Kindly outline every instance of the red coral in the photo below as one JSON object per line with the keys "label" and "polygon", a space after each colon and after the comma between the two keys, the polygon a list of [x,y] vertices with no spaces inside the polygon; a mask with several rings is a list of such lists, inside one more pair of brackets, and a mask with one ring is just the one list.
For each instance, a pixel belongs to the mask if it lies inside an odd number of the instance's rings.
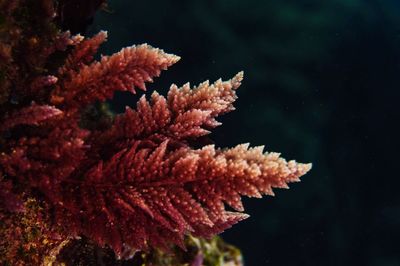
{"label": "red coral", "polygon": [[[232,104],[236,99],[236,90],[244,77],[242,71],[226,83],[219,80],[212,84],[205,82],[194,88],[187,84],[180,88],[173,84],[166,98],[154,91],[149,102],[144,95],[138,102],[135,110],[128,108],[124,114],[118,115],[108,129],[85,129],[80,126],[82,113],[86,105],[111,98],[116,90],[135,92],[135,88],[145,89],[145,82],[151,82],[160,72],[178,61],[179,57],[165,53],[146,44],[124,48],[120,52],[92,63],[93,56],[98,47],[107,37],[103,32],[88,40],[72,37],[75,48],[70,54],[54,79],[55,88],[41,105],[34,103],[18,110],[3,118],[2,131],[10,130],[17,126],[27,128],[8,140],[5,151],[0,156],[0,165],[7,179],[0,184],[1,198],[11,191],[11,183],[17,184],[47,202],[57,224],[70,236],[86,235],[100,244],[111,246],[118,255],[125,254],[127,250],[144,250],[151,246],[164,247],[171,243],[182,245],[183,235],[190,233],[199,236],[208,237],[218,233],[247,217],[243,212],[241,196],[260,197],[265,194],[273,195],[272,188],[287,188],[287,183],[295,182],[311,168],[311,164],[299,164],[293,161],[286,162],[275,153],[263,153],[263,147],[250,148],[243,144],[230,149],[220,149],[210,145],[195,150],[189,145],[221,123],[215,121],[218,116],[234,109]],[[225,211],[226,203],[238,212]]]}
{"label": "red coral", "polygon": [[106,41],[107,37],[107,32],[102,31],[93,37],[89,39],[83,39],[83,37],[79,35],[80,42],[76,46],[74,50],[67,58],[64,65],[58,71],[60,75],[67,74],[73,74],[74,71],[79,71],[80,68],[92,62],[94,54],[95,55],[99,47],[102,43]]}
{"label": "red coral", "polygon": [[62,111],[54,107],[46,105],[38,105],[33,102],[30,106],[21,109],[5,117],[2,123],[1,130],[6,130],[14,127],[18,125],[39,125],[40,123],[59,115],[63,114]]}
{"label": "red coral", "polygon": [[[102,57],[100,62],[95,62],[88,66],[84,65],[78,72],[73,72],[69,78],[53,92],[52,101],[57,105],[60,101],[70,105],[72,104],[80,106],[99,100],[103,101],[112,97],[115,91],[130,91],[135,94],[135,87],[145,90],[145,82],[151,82],[152,78],[160,75],[161,70],[165,70],[170,66],[179,60],[179,57],[167,54],[159,49],[153,48],[149,45],[143,44],[143,45],[128,47],[109,57],[107,56]],[[98,42],[94,41],[87,44],[90,46],[98,46]]]}
{"label": "red coral", "polygon": [[127,108],[125,113],[117,116],[111,128],[104,132],[96,132],[92,135],[96,139],[95,143],[99,149],[108,143],[114,142],[125,147],[125,143],[131,139],[140,140],[151,140],[160,142],[166,140],[173,142],[185,143],[190,139],[195,139],[201,136],[208,134],[210,129],[221,124],[214,119],[219,115],[230,111],[234,109],[232,103],[237,99],[235,91],[239,88],[244,73],[240,72],[231,80],[224,82],[218,80],[214,84],[210,85],[208,81],[201,84],[197,87],[191,89],[189,83],[185,84],[182,88],[172,85],[168,94],[167,99],[156,92],[152,93],[150,103],[143,95],[138,102],[136,110]]}
{"label": "red coral", "polygon": [[[187,147],[173,149],[167,140],[159,144],[147,141],[133,141],[106,162],[101,161],[86,173],[85,182],[79,182],[79,186],[74,182],[64,188],[66,197],[62,201],[73,205],[75,210],[69,209],[67,213],[59,207],[60,222],[72,212],[72,216],[67,219],[74,222],[73,228],[78,228],[100,243],[106,243],[112,246],[119,255],[125,243],[134,248],[144,249],[149,245],[161,245],[166,240],[180,241],[187,232],[204,237],[218,233],[248,216],[225,211],[224,202],[239,211],[243,211],[240,196],[245,195],[251,197],[259,197],[263,194],[273,194],[272,187],[287,188],[287,183],[299,181],[298,177],[307,172],[311,166],[286,161],[274,153],[263,154],[262,147],[249,149],[247,145],[239,145],[232,149],[220,150],[208,145],[197,151]],[[98,206],[93,206],[92,202],[98,202]],[[99,226],[104,230],[99,230]]]}
{"label": "red coral", "polygon": [[12,185],[11,181],[4,181],[0,179],[0,209],[5,209],[6,211],[13,212],[24,212],[25,210],[22,199],[19,196],[12,192]]}

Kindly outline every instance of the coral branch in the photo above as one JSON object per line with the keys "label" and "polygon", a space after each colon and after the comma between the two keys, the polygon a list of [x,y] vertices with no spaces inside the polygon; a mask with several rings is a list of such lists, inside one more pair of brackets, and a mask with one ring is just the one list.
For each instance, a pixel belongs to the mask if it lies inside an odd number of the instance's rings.
{"label": "coral branch", "polygon": [[67,58],[64,65],[58,71],[60,75],[74,74],[72,73],[78,70],[82,67],[92,62],[95,54],[96,54],[99,47],[102,43],[106,41],[107,37],[107,32],[102,31],[97,34],[91,38],[84,40],[77,44],[73,51]]}
{"label": "coral branch", "polygon": [[98,146],[104,146],[104,143],[109,142],[125,141],[131,139],[143,139],[163,141],[167,140],[178,142],[184,142],[189,139],[193,140],[201,136],[209,134],[209,130],[221,124],[214,119],[218,116],[235,109],[232,104],[236,99],[236,90],[240,85],[243,78],[243,72],[240,72],[230,80],[223,82],[219,80],[210,85],[208,81],[202,83],[198,86],[191,89],[189,83],[180,88],[173,84],[168,93],[167,99],[156,92],[153,92],[150,103],[143,95],[137,104],[136,110],[127,108],[125,113],[116,117],[115,121],[111,129],[105,132],[99,132],[94,135]]}
{"label": "coral branch", "polygon": [[115,91],[129,91],[135,94],[135,88],[139,88],[145,91],[145,82],[152,82],[152,78],[160,75],[161,70],[165,70],[170,66],[178,61],[179,57],[169,54],[164,53],[162,50],[154,48],[144,43],[143,45],[128,47],[109,57],[104,55],[99,62],[95,62],[87,66],[83,66],[77,74],[73,74],[70,80],[68,80],[61,86],[56,89],[52,96],[52,102],[57,105],[61,100],[67,104],[77,104],[84,105],[98,100],[103,101],[112,97]]}
{"label": "coral branch", "polygon": [[53,186],[58,185],[63,180],[69,177],[75,170],[80,169],[85,165],[86,152],[88,148],[84,141],[88,135],[88,131],[79,128],[77,124],[70,121],[68,122],[60,120],[46,126],[52,129],[42,128],[47,130],[36,135],[21,138],[15,142],[11,142],[12,146],[11,150],[0,153],[0,164],[6,174],[10,176],[14,177],[23,183],[27,183],[31,187],[38,188],[50,198],[57,198],[58,188]]}
{"label": "coral branch", "polygon": [[[311,164],[299,164],[294,161],[287,162],[276,153],[263,153],[262,147],[248,149],[248,145],[239,145],[231,149],[216,149],[212,146],[206,146],[199,150],[193,150],[187,147],[174,149],[165,141],[159,145],[147,142],[134,141],[129,148],[123,149],[106,162],[101,162],[90,170],[81,182],[64,187],[64,206],[75,206],[71,208],[59,209],[58,216],[61,221],[67,218],[75,222],[64,225],[71,231],[85,235],[103,244],[108,244],[120,255],[125,243],[134,249],[146,249],[149,245],[164,246],[164,242],[173,241],[178,245],[188,231],[203,238],[219,233],[247,216],[242,214],[226,212],[224,202],[239,211],[243,211],[241,196],[256,197],[263,195],[273,195],[272,188],[287,188],[287,183],[295,182],[311,168]],[[98,206],[92,206],[91,202],[97,202]],[[72,195],[80,195],[78,200]]]}
{"label": "coral branch", "polygon": [[[105,31],[87,39],[80,35],[71,36],[69,31],[59,31],[51,21],[57,16],[60,23],[70,24],[61,14],[54,12],[71,11],[74,5],[66,5],[65,1],[57,1],[57,8],[48,0],[35,1],[21,0],[0,4],[0,15],[5,20],[0,49],[0,107],[3,112],[0,129],[0,216],[5,222],[0,224],[0,253],[9,255],[0,256],[0,264],[30,265],[49,264],[64,246],[72,248],[74,243],[68,243],[72,237],[86,236],[92,245],[109,246],[119,257],[128,258],[139,251],[167,249],[174,245],[184,248],[184,236],[212,237],[247,217],[243,212],[242,197],[260,197],[273,194],[272,188],[288,188],[288,183],[295,182],[311,168],[311,164],[303,164],[285,160],[276,153],[264,153],[262,147],[249,148],[245,143],[230,149],[222,149],[201,145],[199,138],[210,133],[210,130],[220,125],[216,117],[234,110],[235,93],[243,78],[243,71],[227,81],[219,80],[211,84],[207,81],[191,89],[189,82],[181,87],[172,84],[166,97],[154,92],[149,100],[142,96],[134,109],[127,108],[125,113],[115,116],[106,108],[105,100],[112,98],[116,91],[136,92],[137,88],[145,90],[145,84],[178,61],[179,57],[144,44],[125,48],[116,54],[92,61],[99,47],[108,37]],[[86,1],[84,5],[90,13],[78,17],[85,18],[103,1]],[[205,258],[195,253],[192,265],[200,265]],[[34,256],[29,256],[32,246],[37,250]],[[15,238],[13,228],[18,228],[18,233]],[[19,250],[28,256],[19,257]],[[227,206],[237,212],[226,211]],[[52,260],[43,260],[48,254]]]}
{"label": "coral branch", "polygon": [[29,106],[21,109],[17,111],[6,117],[2,123],[1,130],[6,130],[14,127],[18,125],[38,125],[42,122],[63,114],[62,111],[52,106],[46,105],[38,105],[35,103],[33,103]]}

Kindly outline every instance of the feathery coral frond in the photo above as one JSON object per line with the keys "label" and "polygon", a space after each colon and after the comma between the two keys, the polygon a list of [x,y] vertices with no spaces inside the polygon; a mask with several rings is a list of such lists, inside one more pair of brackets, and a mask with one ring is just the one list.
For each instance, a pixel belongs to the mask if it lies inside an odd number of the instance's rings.
{"label": "feathery coral frond", "polygon": [[[117,153],[108,161],[99,163],[89,171],[78,187],[75,183],[65,189],[74,193],[64,193],[64,206],[75,205],[74,209],[59,210],[58,217],[62,220],[66,219],[64,215],[70,213],[69,220],[74,219],[71,230],[75,231],[79,228],[79,232],[96,240],[100,243],[109,245],[120,255],[125,244],[135,249],[145,249],[149,245],[164,246],[163,242],[173,241],[178,245],[187,232],[204,237],[219,233],[247,216],[242,214],[227,212],[224,206],[225,202],[238,211],[243,211],[241,196],[260,197],[264,194],[272,195],[272,188],[287,188],[287,183],[295,182],[311,168],[311,164],[299,164],[293,161],[287,162],[275,153],[264,153],[260,147],[248,149],[248,145],[239,145],[231,149],[216,149],[210,145],[198,150],[193,150],[187,147],[175,149],[165,141],[158,145],[147,141],[133,141],[130,146]],[[92,206],[89,202],[97,202],[98,206]],[[80,198],[70,198],[78,193]],[[129,236],[133,230],[134,237]],[[102,231],[98,229],[101,224]]]}
{"label": "feathery coral frond", "polygon": [[38,105],[34,102],[29,106],[21,109],[9,115],[4,119],[2,123],[1,130],[6,130],[22,124],[27,125],[37,125],[42,122],[52,118],[60,115],[64,113],[62,111],[52,106],[46,105]]}
{"label": "feathery coral frond", "polygon": [[[248,217],[243,211],[241,196],[256,197],[273,194],[272,188],[287,188],[289,182],[295,182],[310,169],[312,165],[286,161],[276,153],[263,153],[263,147],[250,148],[245,143],[230,149],[218,149],[211,145],[196,149],[192,148],[194,142],[221,124],[216,120],[218,116],[234,110],[233,104],[237,97],[236,92],[243,78],[243,71],[227,81],[219,80],[211,84],[207,81],[191,89],[189,82],[181,87],[172,84],[166,97],[154,92],[149,100],[142,96],[134,109],[127,108],[125,113],[105,121],[105,126],[97,124],[92,127],[85,123],[85,110],[95,106],[94,102],[112,98],[115,91],[128,91],[134,93],[137,88],[145,90],[145,84],[180,59],[176,56],[145,44],[125,48],[111,56],[103,56],[100,61],[91,62],[98,48],[108,37],[104,31],[87,40],[79,35],[71,37],[68,31],[51,36],[51,43],[44,47],[40,46],[41,55],[30,54],[41,70],[46,67],[48,57],[56,51],[64,51],[65,63],[50,70],[31,71],[28,75],[19,72],[18,66],[5,76],[15,78],[5,84],[7,98],[11,88],[23,96],[2,119],[0,130],[0,209],[13,212],[23,211],[21,198],[33,196],[42,205],[55,222],[50,229],[57,231],[61,228],[65,239],[75,236],[87,236],[100,246],[109,245],[118,256],[155,247],[167,248],[174,244],[183,247],[183,238],[188,233],[202,237],[209,237]],[[0,46],[0,55],[10,62],[14,59],[10,47],[16,47],[14,41]],[[26,104],[34,99],[41,104]],[[236,212],[227,211],[226,206],[233,208]],[[67,46],[75,46],[70,51]]]}
{"label": "feathery coral frond", "polygon": [[38,95],[44,88],[49,87],[57,83],[58,79],[58,78],[52,75],[47,75],[43,76],[40,76],[34,79],[30,85],[30,93]]}
{"label": "feathery coral frond", "polygon": [[101,31],[91,38],[83,40],[75,46],[73,51],[67,58],[64,65],[59,69],[58,73],[61,75],[72,74],[72,72],[77,71],[82,67],[92,62],[93,58],[101,44],[106,41],[107,37],[107,31]]}
{"label": "feathery coral frond", "polygon": [[180,88],[173,84],[168,93],[167,99],[155,92],[151,95],[151,102],[142,96],[137,104],[136,110],[127,108],[125,113],[117,116],[113,125],[110,130],[93,135],[98,145],[103,146],[105,142],[126,140],[133,139],[143,139],[163,141],[167,139],[171,141],[180,142],[184,142],[189,139],[195,139],[204,135],[209,134],[209,130],[221,124],[214,119],[221,114],[234,110],[233,103],[236,99],[236,90],[240,85],[243,78],[243,72],[240,72],[230,80],[223,82],[219,80],[210,85],[208,81],[202,83],[198,86],[191,89],[189,83]]}
{"label": "feathery coral frond", "polygon": [[39,130],[37,134],[29,137],[23,137],[8,144],[13,146],[10,151],[5,151],[0,154],[0,164],[6,174],[12,177],[16,177],[21,183],[28,183],[30,187],[38,188],[42,193],[47,194],[49,198],[55,198],[59,191],[55,186],[59,186],[61,181],[70,177],[71,173],[77,169],[81,169],[85,162],[86,154],[88,147],[85,141],[89,133],[71,121],[59,121],[55,121],[46,125],[42,125],[42,132]]}
{"label": "feathery coral frond", "polygon": [[111,56],[103,56],[99,62],[95,62],[87,66],[83,66],[77,74],[72,74],[69,80],[65,81],[62,85],[55,90],[52,96],[52,100],[56,105],[61,100],[68,105],[73,104],[84,105],[98,100],[103,101],[112,97],[115,91],[129,91],[135,94],[135,88],[139,88],[145,91],[145,82],[152,82],[152,78],[160,75],[161,70],[165,70],[180,59],[178,56],[165,53],[162,50],[154,48],[146,44],[128,47]]}

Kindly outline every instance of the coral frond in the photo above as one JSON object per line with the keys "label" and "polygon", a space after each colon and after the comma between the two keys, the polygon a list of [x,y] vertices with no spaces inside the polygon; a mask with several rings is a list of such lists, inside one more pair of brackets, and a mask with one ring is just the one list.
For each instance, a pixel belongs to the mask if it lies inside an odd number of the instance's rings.
{"label": "coral frond", "polygon": [[[36,229],[44,234],[30,242],[38,247],[34,261],[24,258],[31,265],[39,265],[39,258],[59,252],[70,238],[85,236],[95,245],[108,246],[120,257],[129,257],[137,251],[167,249],[174,245],[185,249],[185,236],[212,237],[249,216],[243,213],[242,197],[260,197],[273,194],[273,188],[288,188],[288,183],[295,182],[311,168],[311,164],[303,164],[281,158],[279,154],[263,152],[263,147],[249,148],[249,144],[242,144],[230,149],[216,148],[212,145],[204,146],[199,139],[221,124],[217,120],[218,116],[234,110],[233,104],[237,98],[236,89],[241,85],[243,71],[227,81],[218,80],[211,84],[206,81],[192,88],[188,82],[181,87],[172,84],[166,97],[154,91],[149,98],[142,96],[134,108],[127,108],[124,114],[113,116],[102,102],[112,98],[116,90],[135,93],[137,89],[146,90],[145,84],[178,61],[179,57],[145,44],[128,47],[110,56],[102,56],[99,61],[92,61],[98,49],[107,38],[106,31],[87,39],[80,35],[71,36],[69,31],[59,31],[51,22],[55,15],[63,22],[60,12],[67,7],[55,7],[53,1],[41,1],[37,4],[38,14],[29,13],[23,2],[0,3],[7,28],[2,32],[5,37],[0,43],[0,70],[3,81],[0,85],[0,108],[3,112],[0,129],[0,217],[6,221],[0,227],[0,251],[11,251],[5,260],[0,257],[0,264],[20,261],[15,252],[31,250],[24,240],[31,236],[35,224],[42,224]],[[13,235],[13,226],[21,232],[14,244],[9,241]],[[200,264],[202,260],[199,256],[196,263]],[[55,232],[57,239],[50,237]],[[51,246],[42,241],[51,241]]]}
{"label": "coral frond", "polygon": [[107,31],[101,31],[91,38],[83,40],[75,46],[73,51],[67,58],[64,65],[58,71],[60,75],[74,74],[72,73],[78,70],[82,67],[92,62],[95,54],[96,54],[99,47],[102,43],[106,41],[107,37]]}
{"label": "coral frond", "polygon": [[155,92],[151,95],[151,99],[149,102],[143,95],[139,100],[135,110],[127,108],[125,113],[117,116],[113,125],[110,130],[93,135],[97,145],[103,146],[104,142],[123,141],[134,139],[163,141],[167,140],[178,142],[184,142],[195,139],[210,133],[209,130],[221,124],[215,118],[234,109],[233,103],[236,99],[236,89],[240,86],[243,75],[241,71],[230,80],[223,82],[219,80],[212,84],[207,81],[191,89],[188,83],[179,89],[176,85],[172,85],[166,98]]}
{"label": "coral frond", "polygon": [[[175,149],[165,141],[158,145],[150,142],[134,141],[130,146],[117,153],[108,161],[99,163],[88,172],[78,186],[74,183],[65,187],[63,202],[68,206],[75,205],[75,210],[58,208],[60,220],[74,217],[74,223],[66,224],[67,230],[83,234],[101,243],[110,245],[117,253],[121,253],[124,243],[135,249],[142,249],[150,246],[163,246],[164,242],[173,241],[178,245],[188,231],[197,236],[208,237],[220,232],[248,216],[242,214],[226,212],[224,202],[238,211],[243,211],[241,196],[256,197],[267,194],[272,194],[272,188],[287,188],[288,183],[295,182],[311,168],[311,164],[300,164],[293,161],[287,162],[275,153],[265,153],[259,148],[249,148],[245,145],[239,145],[231,149],[215,149],[213,145],[196,150],[186,147]],[[80,195],[79,199],[71,198],[71,195]],[[97,206],[92,206],[89,202],[98,202]],[[130,232],[134,232],[134,238],[130,238]]]}
{"label": "coral frond", "polygon": [[178,56],[168,54],[159,49],[154,48],[146,44],[128,47],[111,56],[103,56],[100,61],[82,67],[79,72],[71,75],[70,80],[65,81],[62,85],[55,90],[52,95],[52,102],[55,104],[62,102],[68,105],[78,104],[79,105],[91,103],[97,100],[103,101],[112,97],[115,91],[129,91],[135,94],[135,88],[139,88],[145,91],[145,82],[152,82],[152,78],[160,75],[161,70],[165,70],[180,59]]}
{"label": "coral frond", "polygon": [[34,102],[29,106],[21,109],[9,115],[4,119],[2,123],[1,130],[6,130],[14,127],[18,125],[38,125],[42,122],[63,114],[63,112],[53,106],[45,105],[38,105]]}

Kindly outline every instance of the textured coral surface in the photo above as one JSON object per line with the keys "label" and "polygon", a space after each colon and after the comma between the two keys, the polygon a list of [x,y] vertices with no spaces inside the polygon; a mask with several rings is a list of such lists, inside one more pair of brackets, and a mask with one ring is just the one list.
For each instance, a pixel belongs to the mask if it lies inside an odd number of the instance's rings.
{"label": "textured coral surface", "polygon": [[[62,240],[84,237],[101,247],[109,246],[119,258],[129,259],[138,251],[149,251],[153,249],[170,250],[173,244],[185,248],[185,236],[212,237],[247,217],[243,212],[241,196],[256,197],[273,194],[272,188],[287,188],[288,183],[295,182],[311,168],[311,164],[303,164],[285,160],[276,153],[264,152],[262,147],[249,148],[248,144],[223,149],[210,145],[199,147],[198,140],[220,124],[215,118],[234,109],[233,104],[237,97],[236,92],[243,79],[242,71],[227,81],[219,80],[211,84],[207,81],[192,88],[189,83],[179,87],[173,84],[165,97],[154,91],[149,98],[141,97],[135,109],[127,108],[125,113],[114,116],[103,109],[103,102],[113,97],[115,91],[129,91],[146,90],[145,84],[178,61],[179,57],[145,44],[124,48],[119,52],[110,56],[102,56],[99,61],[92,60],[100,44],[106,40],[108,34],[101,32],[89,39],[55,29],[27,39],[44,43],[37,52],[27,57],[37,59],[22,70],[17,48],[24,44],[3,32],[8,38],[2,39],[1,47],[12,66],[1,66],[7,78],[2,83],[3,101],[1,118],[0,191],[0,204],[2,217],[7,217],[2,224],[2,236],[15,241],[9,231],[12,224],[19,223],[24,215],[31,215],[32,208],[26,208],[27,198],[33,198],[47,218],[37,222],[41,237],[53,239],[52,247],[64,245]],[[24,8],[17,4],[2,11],[10,28],[21,26],[15,21]],[[4,242],[1,249],[7,254],[4,258],[10,262],[17,256],[14,250],[27,244],[13,241],[11,246]],[[50,255],[46,246],[36,251],[43,260]],[[49,5],[49,19],[54,15]],[[226,204],[236,211],[226,210]],[[96,119],[89,119],[94,111]],[[21,229],[31,235],[31,230]]]}

